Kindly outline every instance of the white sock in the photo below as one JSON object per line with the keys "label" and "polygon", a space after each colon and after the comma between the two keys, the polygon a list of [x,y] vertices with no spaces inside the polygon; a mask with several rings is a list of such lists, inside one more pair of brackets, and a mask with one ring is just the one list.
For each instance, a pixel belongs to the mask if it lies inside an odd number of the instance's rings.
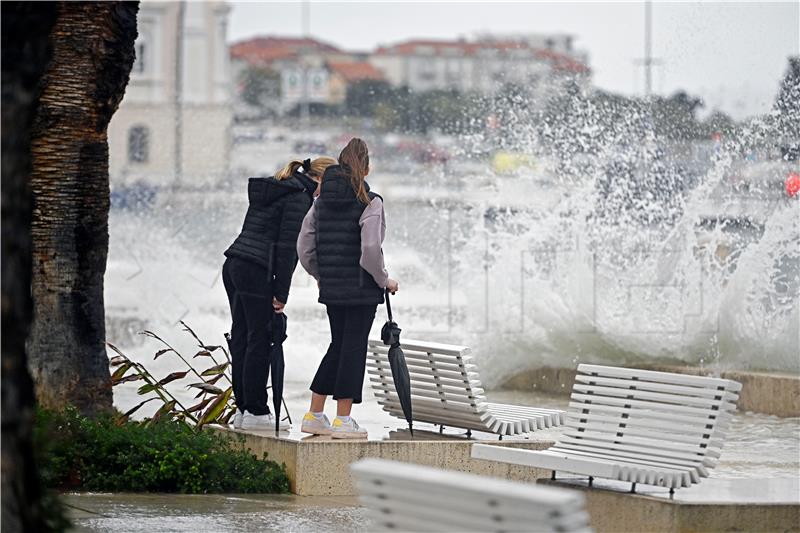
{"label": "white sock", "polygon": [[337,415],[337,418],[341,420],[342,422],[346,422],[345,423],[350,421],[350,416],[341,416]]}
{"label": "white sock", "polygon": [[311,413],[315,418],[319,419],[323,418],[324,414],[324,412],[311,412]]}

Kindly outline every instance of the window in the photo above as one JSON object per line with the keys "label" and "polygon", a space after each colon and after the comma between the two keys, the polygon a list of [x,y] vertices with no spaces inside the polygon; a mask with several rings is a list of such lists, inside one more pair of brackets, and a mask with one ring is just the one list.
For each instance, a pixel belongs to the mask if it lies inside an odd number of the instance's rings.
{"label": "window", "polygon": [[129,130],[128,141],[128,160],[132,163],[146,163],[149,158],[149,129],[145,126],[134,126]]}
{"label": "window", "polygon": [[148,49],[146,36],[142,33],[141,33],[135,44],[135,61],[132,68],[132,72],[140,75],[145,73],[148,65],[147,54]]}

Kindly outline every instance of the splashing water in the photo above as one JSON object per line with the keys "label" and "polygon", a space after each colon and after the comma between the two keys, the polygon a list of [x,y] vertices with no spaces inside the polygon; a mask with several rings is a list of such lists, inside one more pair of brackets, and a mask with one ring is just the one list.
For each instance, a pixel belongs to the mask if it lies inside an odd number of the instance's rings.
{"label": "splashing water", "polygon": [[[746,161],[739,155],[766,143],[758,125],[742,130],[740,140],[714,146],[706,167],[695,164],[692,172],[671,161],[643,115],[630,115],[612,128],[603,126],[596,109],[587,109],[579,124],[570,124],[569,131],[579,131],[582,158],[563,158],[564,139],[550,139],[557,153],[546,154],[532,134],[525,152],[548,155],[555,163],[520,178],[511,195],[498,195],[473,210],[473,236],[459,252],[460,277],[474,282],[462,284],[468,300],[485,309],[469,316],[470,343],[477,347],[492,384],[520,371],[544,365],[571,366],[578,362],[634,363],[643,361],[707,366],[716,371],[732,368],[800,372],[800,225],[800,201],[779,193],[788,165]],[[544,184],[526,192],[524,182]]]}
{"label": "splashing water", "polygon": [[[397,175],[387,173],[389,154],[378,158],[370,182],[387,200],[388,235],[385,247],[388,270],[402,282],[395,305],[407,338],[421,337],[473,346],[489,387],[514,373],[544,365],[573,366],[579,362],[633,363],[650,362],[702,365],[718,371],[728,368],[800,372],[798,317],[800,282],[800,201],[775,192],[774,182],[786,176],[786,164],[749,160],[742,154],[763,151],[777,136],[761,124],[747,125],[726,143],[664,141],[645,106],[625,107],[615,101],[576,101],[562,114],[550,119],[528,109],[504,108],[508,129],[460,136],[448,167],[405,165]],[[134,330],[150,328],[168,337],[179,319],[186,320],[211,342],[219,342],[231,319],[219,277],[223,251],[239,230],[246,205],[244,177],[265,171],[250,167],[235,188],[163,194],[151,209],[113,212],[106,300],[109,311],[109,339],[124,347],[138,344]],[[287,379],[308,382],[327,345],[327,323],[312,281],[298,269],[286,313],[290,316]],[[293,151],[271,145],[272,160],[234,148],[233,160],[243,168],[249,160],[275,169]],[[493,169],[486,152],[508,150],[528,161],[509,176]],[[371,142],[379,145],[384,139],[376,134]]]}

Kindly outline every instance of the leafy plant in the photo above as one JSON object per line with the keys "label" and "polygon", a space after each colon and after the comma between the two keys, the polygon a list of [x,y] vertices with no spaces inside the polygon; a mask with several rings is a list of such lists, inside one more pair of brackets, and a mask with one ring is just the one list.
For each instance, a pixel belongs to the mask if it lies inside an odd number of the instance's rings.
{"label": "leafy plant", "polygon": [[243,448],[243,436],[234,437],[217,432],[196,430],[183,422],[166,418],[166,414],[158,419],[154,417],[144,422],[127,421],[108,415],[93,419],[85,418],[72,407],[60,412],[41,410],[37,413],[35,433],[42,476],[46,486],[62,489],[78,489],[98,491],[143,491],[197,493],[288,493],[288,480],[284,468],[264,457],[260,459]]}
{"label": "leafy plant", "polygon": [[[185,356],[154,332],[145,330],[142,334],[159,341],[164,347],[155,352],[154,361],[162,356],[176,357],[184,363],[187,369],[171,373],[158,380],[143,364],[131,359],[113,344],[107,343],[108,347],[117,354],[109,359],[109,363],[113,370],[111,377],[113,386],[136,381],[143,381],[137,392],[146,399],[120,415],[117,421],[120,424],[127,422],[133,414],[145,405],[155,400],[161,401],[161,406],[146,423],[153,423],[163,419],[180,421],[199,428],[210,423],[227,424],[236,411],[232,395],[232,379],[230,373],[231,362],[229,354],[223,346],[205,344],[185,322],[180,321],[184,331],[188,332],[197,343],[199,349],[192,359],[202,358],[210,360],[213,365],[199,372]],[[200,381],[186,385],[187,388],[197,389],[196,404],[187,407],[167,388],[168,383],[176,385],[190,375]],[[214,353],[224,354],[224,360],[218,360]]]}

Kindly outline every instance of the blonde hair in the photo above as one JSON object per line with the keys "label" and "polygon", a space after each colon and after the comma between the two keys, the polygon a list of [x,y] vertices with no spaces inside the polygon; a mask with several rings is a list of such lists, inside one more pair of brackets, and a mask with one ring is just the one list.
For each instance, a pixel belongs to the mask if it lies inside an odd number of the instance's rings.
{"label": "blonde hair", "polygon": [[327,168],[338,163],[336,159],[328,156],[321,156],[311,161],[310,169],[305,169],[308,175],[317,181],[321,180],[322,176]]}
{"label": "blonde hair", "polygon": [[322,156],[310,161],[309,168],[305,168],[304,161],[298,160],[293,160],[288,163],[274,175],[277,180],[283,180],[289,178],[302,167],[305,173],[314,180],[319,181],[327,167],[337,164],[337,160],[331,157],[326,156]]}

